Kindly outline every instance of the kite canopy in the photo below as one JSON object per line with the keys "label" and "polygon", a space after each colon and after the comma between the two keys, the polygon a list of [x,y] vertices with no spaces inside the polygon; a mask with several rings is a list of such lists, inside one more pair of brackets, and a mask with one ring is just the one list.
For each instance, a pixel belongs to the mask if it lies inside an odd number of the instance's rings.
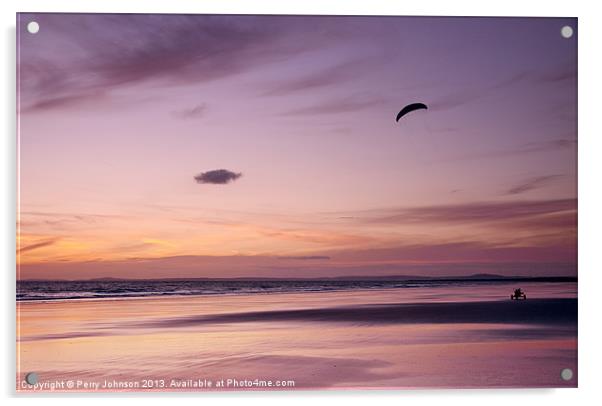
{"label": "kite canopy", "polygon": [[416,110],[423,109],[428,109],[428,108],[425,104],[421,103],[414,103],[406,105],[397,115],[396,120],[397,123],[403,116],[404,116],[409,113]]}

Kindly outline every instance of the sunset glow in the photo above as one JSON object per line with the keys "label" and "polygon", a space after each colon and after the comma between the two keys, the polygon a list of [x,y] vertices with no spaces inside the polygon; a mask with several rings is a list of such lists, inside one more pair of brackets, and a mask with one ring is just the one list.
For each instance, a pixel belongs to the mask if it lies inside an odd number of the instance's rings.
{"label": "sunset glow", "polygon": [[[40,34],[20,36],[19,73],[19,189],[18,279],[162,278],[201,277],[329,277],[359,275],[452,275],[488,272],[509,275],[576,275],[576,41],[563,38],[558,31],[572,19],[541,19],[389,18],[184,16],[20,14],[20,19],[39,21]],[[415,111],[397,123],[394,119],[401,106],[418,100],[429,104],[429,110]],[[198,174],[222,169],[225,179],[194,181]]]}

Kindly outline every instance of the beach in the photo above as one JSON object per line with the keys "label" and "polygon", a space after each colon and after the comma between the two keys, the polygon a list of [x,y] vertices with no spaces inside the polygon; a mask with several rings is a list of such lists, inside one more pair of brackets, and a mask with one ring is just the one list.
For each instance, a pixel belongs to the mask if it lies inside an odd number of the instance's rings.
{"label": "beach", "polygon": [[[481,286],[465,285],[388,289],[363,289],[320,292],[90,299],[18,302],[18,340],[17,391],[186,390],[269,390],[436,388],[467,387],[575,387],[577,383],[577,314],[576,283],[522,283],[529,298],[523,301],[511,301],[509,296],[515,285],[500,283]],[[24,378],[31,371],[39,375],[38,386],[26,385]],[[573,378],[565,381],[559,376],[565,367],[573,370]]]}

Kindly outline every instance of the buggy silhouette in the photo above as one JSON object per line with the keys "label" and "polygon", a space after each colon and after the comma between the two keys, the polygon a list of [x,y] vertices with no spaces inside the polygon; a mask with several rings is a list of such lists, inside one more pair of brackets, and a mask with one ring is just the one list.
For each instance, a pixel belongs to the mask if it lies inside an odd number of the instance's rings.
{"label": "buggy silhouette", "polygon": [[515,289],[513,294],[510,296],[511,300],[520,300],[520,299],[524,300],[527,298],[525,293],[519,288],[517,289]]}

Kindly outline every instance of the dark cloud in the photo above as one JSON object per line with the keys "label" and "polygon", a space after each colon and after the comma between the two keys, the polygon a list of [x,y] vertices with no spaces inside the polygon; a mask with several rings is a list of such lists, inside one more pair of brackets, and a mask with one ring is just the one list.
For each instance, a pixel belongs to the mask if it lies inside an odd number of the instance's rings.
{"label": "dark cloud", "polygon": [[200,184],[226,184],[236,180],[242,176],[242,173],[238,173],[234,172],[224,169],[218,169],[205,172],[199,174],[194,177],[195,181]]}
{"label": "dark cloud", "polygon": [[544,186],[548,184],[552,181],[562,176],[560,175],[549,175],[543,176],[535,177],[528,179],[514,186],[505,192],[505,194],[510,195],[514,195],[523,193],[531,191],[539,188]]}
{"label": "dark cloud", "polygon": [[180,118],[185,119],[189,119],[200,118],[204,117],[206,112],[207,108],[206,104],[200,104],[191,108],[179,110],[173,112],[174,116]]}

